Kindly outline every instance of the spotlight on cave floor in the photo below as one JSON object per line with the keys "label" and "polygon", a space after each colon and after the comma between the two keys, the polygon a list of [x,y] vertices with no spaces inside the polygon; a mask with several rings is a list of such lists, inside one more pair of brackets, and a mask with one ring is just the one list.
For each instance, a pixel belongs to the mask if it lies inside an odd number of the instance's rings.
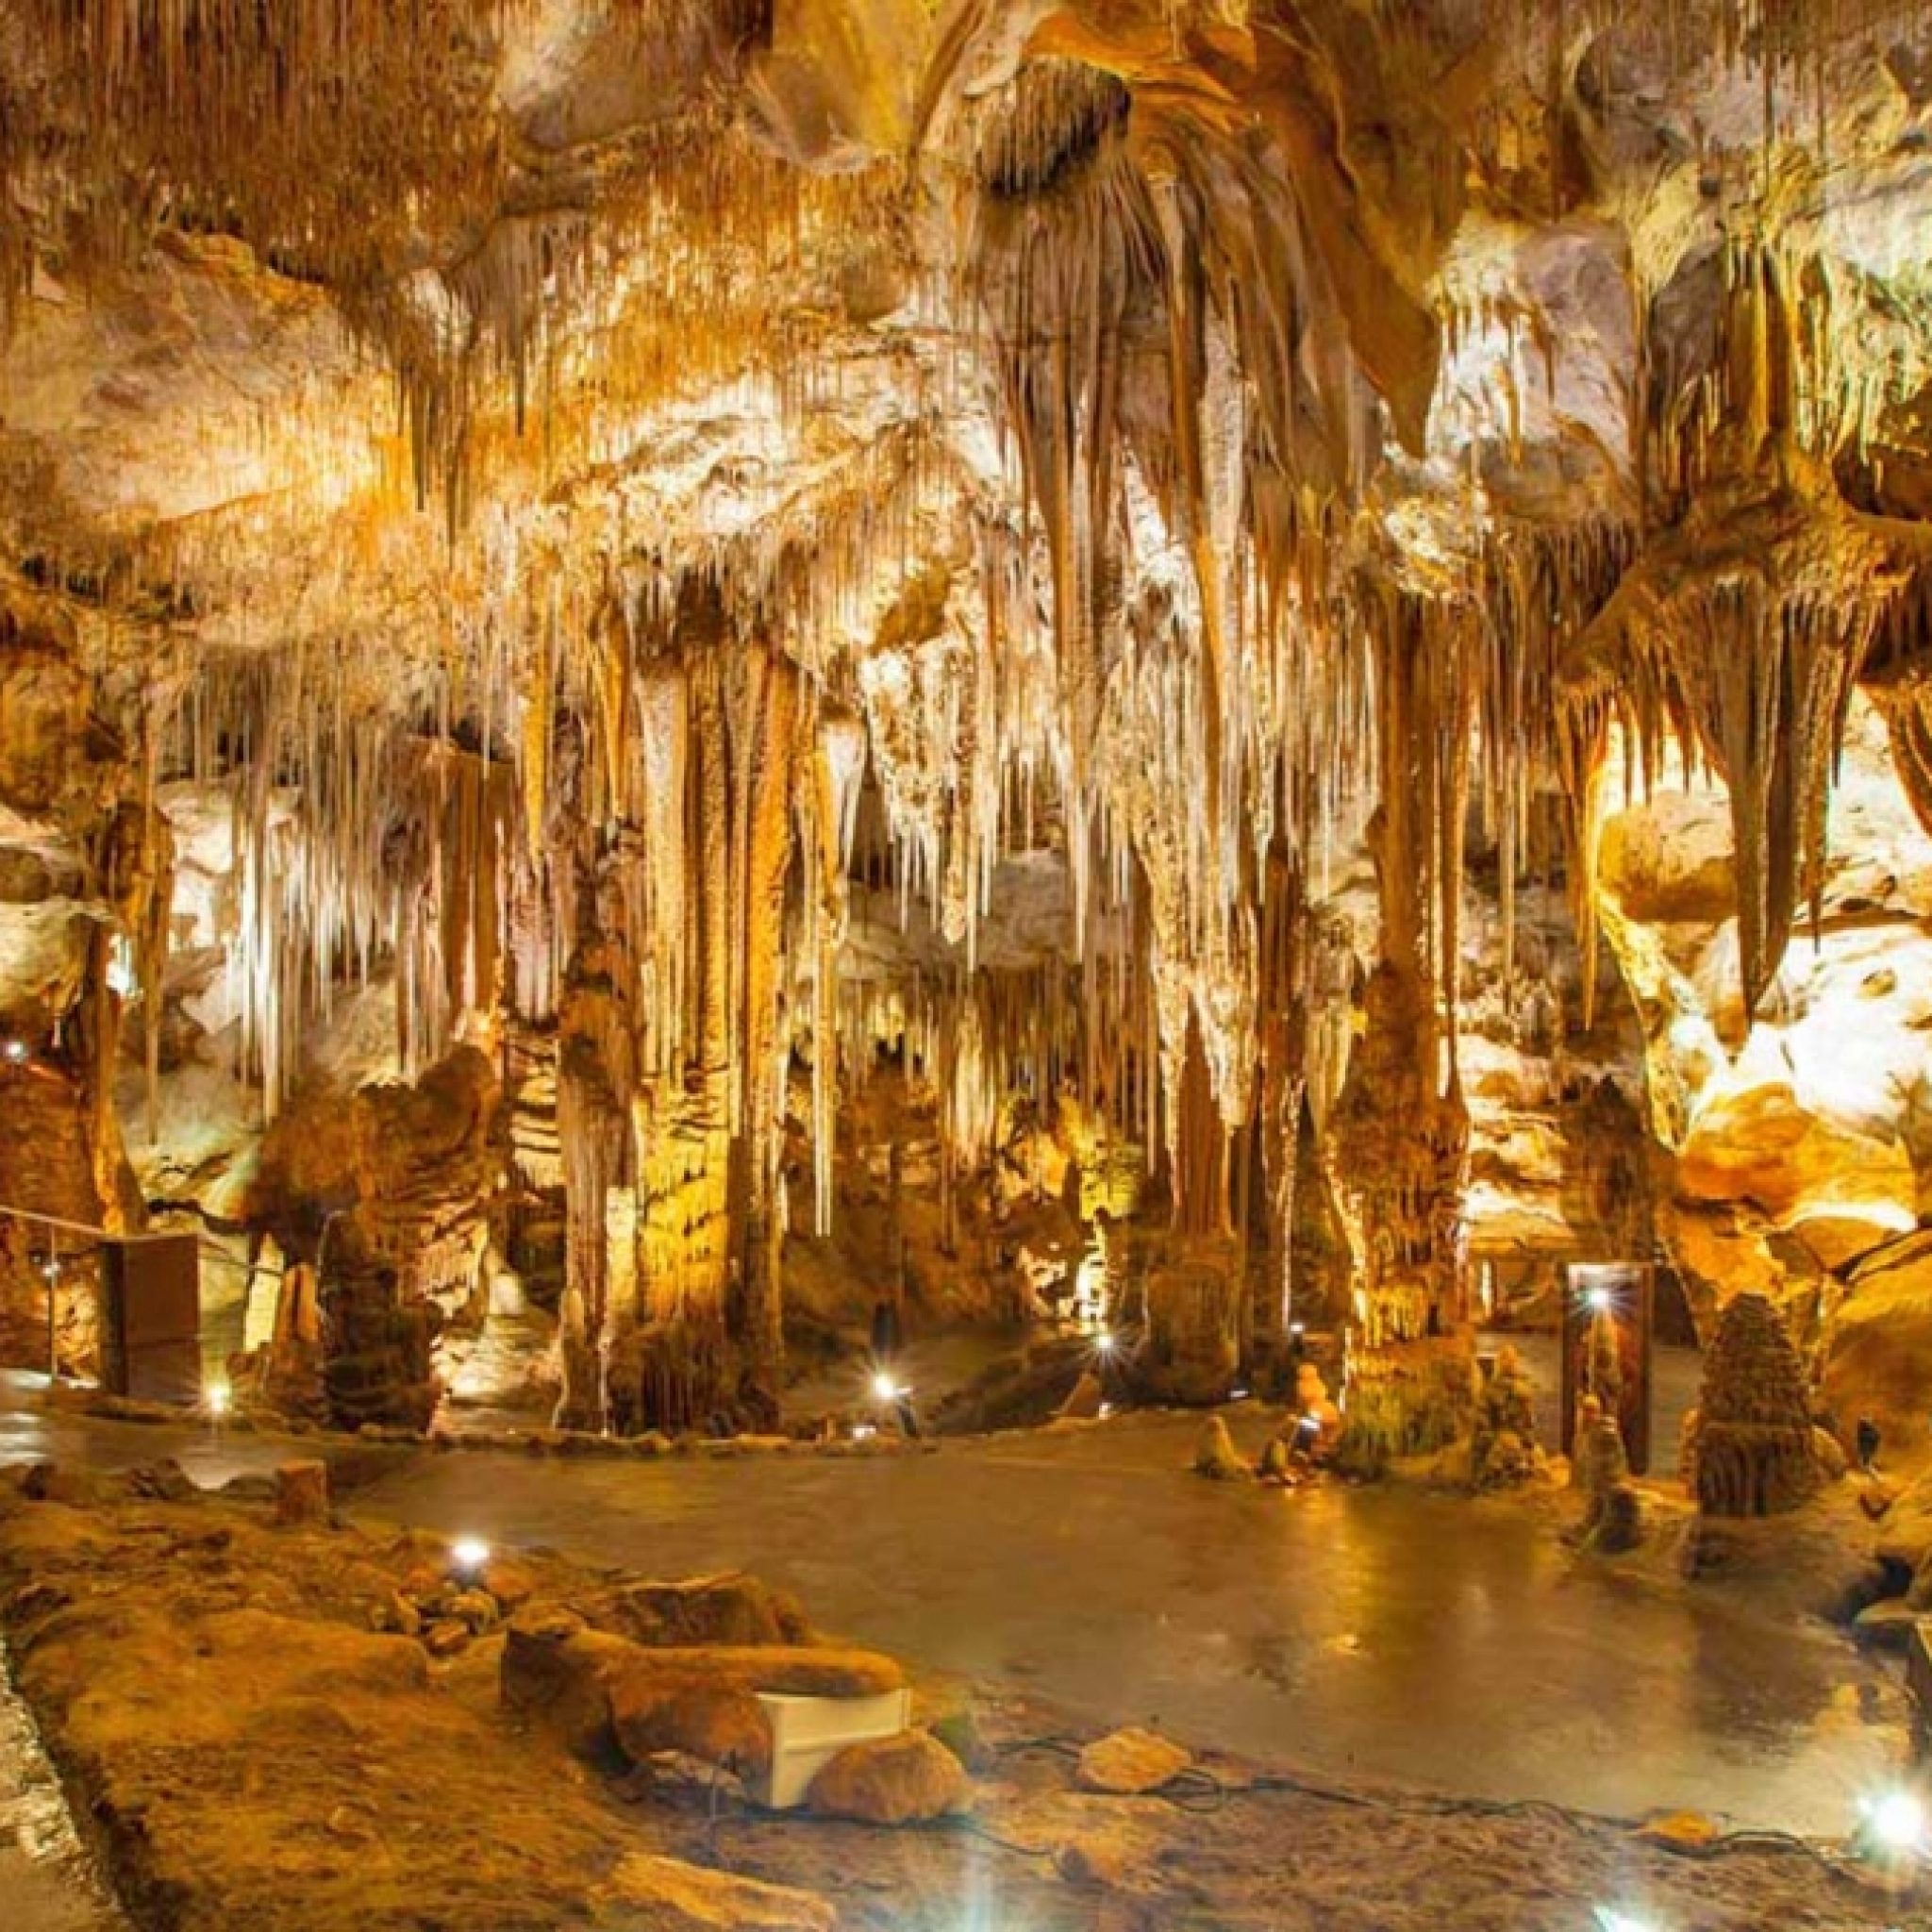
{"label": "spotlight on cave floor", "polygon": [[872,1380],[873,1393],[879,1402],[889,1404],[896,1401],[902,1391],[891,1374],[882,1371],[875,1374]]}
{"label": "spotlight on cave floor", "polygon": [[473,1576],[488,1563],[491,1554],[489,1542],[475,1537],[464,1537],[457,1540],[450,1545],[450,1557],[453,1569],[462,1575]]}
{"label": "spotlight on cave floor", "polygon": [[208,1382],[204,1391],[203,1401],[208,1413],[212,1419],[219,1421],[227,1415],[232,1404],[232,1393],[228,1384],[221,1379]]}
{"label": "spotlight on cave floor", "polygon": [[1598,1932],[1660,1932],[1655,1922],[1609,1907],[1599,1907],[1595,1913]]}

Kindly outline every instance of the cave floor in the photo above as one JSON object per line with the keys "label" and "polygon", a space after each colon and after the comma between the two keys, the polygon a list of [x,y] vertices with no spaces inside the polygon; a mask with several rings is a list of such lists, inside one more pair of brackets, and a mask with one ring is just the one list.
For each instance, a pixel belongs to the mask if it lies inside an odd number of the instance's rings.
{"label": "cave floor", "polygon": [[[558,1548],[668,1575],[742,1566],[798,1592],[821,1625],[942,1673],[1027,1690],[1095,1724],[1156,1721],[1181,1739],[1318,1770],[1619,1814],[1679,1806],[1826,1837],[1843,1833],[1855,1796],[1897,1767],[1907,1711],[1898,1677],[1820,1623],[1776,1615],[1733,1585],[1685,1588],[1636,1570],[1571,1557],[1554,1533],[1562,1502],[1477,1501],[1397,1488],[1285,1491],[1207,1484],[1185,1470],[1199,1418],[1148,1413],[1074,1431],[949,1442],[937,1455],[872,1459],[786,1457],[625,1463],[351,1447],[337,1467],[338,1498],[348,1514]],[[204,1485],[274,1464],[288,1444],[46,1414],[19,1377],[0,1387],[0,1462],[45,1457],[115,1468],[172,1454]],[[1247,1407],[1229,1412],[1238,1432],[1258,1439],[1267,1416]]]}
{"label": "cave floor", "polygon": [[125,1932],[125,1923],[100,1888],[78,1840],[57,1775],[42,1749],[31,1718],[9,1682],[4,1656],[0,1656],[0,1899],[7,1901],[5,1922],[11,1932]]}

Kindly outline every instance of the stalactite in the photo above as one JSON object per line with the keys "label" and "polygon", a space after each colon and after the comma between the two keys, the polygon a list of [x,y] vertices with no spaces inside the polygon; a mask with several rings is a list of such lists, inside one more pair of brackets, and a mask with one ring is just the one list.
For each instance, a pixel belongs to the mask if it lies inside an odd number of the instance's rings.
{"label": "stalactite", "polygon": [[[1599,614],[1573,642],[1564,670],[1566,771],[1578,839],[1574,875],[1588,892],[1600,815],[1598,778],[1612,722],[1621,724],[1645,780],[1656,774],[1667,738],[1690,765],[1707,758],[1727,786],[1738,863],[1742,1008],[1748,1021],[1782,958],[1800,898],[1820,893],[1830,781],[1853,685],[1892,606],[1932,565],[1932,540],[1923,528],[1859,513],[1844,504],[1817,442],[1834,431],[1807,401],[1829,377],[1807,348],[1792,290],[1803,271],[1768,249],[1739,246],[1732,254],[1713,375],[1704,389],[1684,472],[1692,492],[1677,524],[1652,536]],[[1585,908],[1587,958],[1594,960],[1593,916]]]}
{"label": "stalactite", "polygon": [[831,1234],[840,1001],[838,959],[846,936],[850,877],[866,751],[865,732],[855,719],[824,718],[819,724],[810,767],[810,783],[802,799],[808,877],[805,898],[813,990],[812,1136],[814,1184],[814,1233],[822,1238]]}
{"label": "stalactite", "polygon": [[[767,74],[747,81],[757,6],[623,0],[633,79],[656,85],[654,114],[608,140],[545,150],[502,99],[498,1],[13,0],[8,17],[42,30],[47,89],[0,127],[0,187],[36,218],[24,241],[0,223],[0,300],[42,259],[86,284],[161,235],[241,253],[278,298],[305,285],[391,374],[399,435],[373,482],[362,416],[258,492],[131,539],[114,597],[215,639],[157,705],[140,832],[118,822],[105,871],[154,1041],[168,933],[157,776],[226,785],[233,808],[242,1058],[275,1112],[345,986],[394,977],[401,1065],[428,1066],[464,1028],[558,1022],[559,1158],[569,1201],[568,1417],[592,1427],[744,1418],[770,1399],[778,1358],[784,1089],[793,1038],[810,1032],[813,1229],[831,1230],[837,1101],[890,1027],[938,1085],[943,1185],[993,1158],[1014,1092],[1164,1169],[1182,1239],[1248,1239],[1247,1164],[1258,1145],[1286,1295],[1301,1112],[1346,1151],[1371,1350],[1458,1325],[1454,1257],[1465,1131],[1455,1036],[1467,814],[1474,800],[1498,842],[1506,978],[1533,802],[1553,766],[1572,792],[1587,1008],[1595,986],[1595,850],[1612,732],[1653,772],[1667,740],[1725,777],[1736,819],[1746,1006],[1776,969],[1800,895],[1819,891],[1830,762],[1854,677],[1873,659],[1914,795],[1932,788],[1907,635],[1932,576],[1924,536],[1848,508],[1829,470],[1924,377],[1910,362],[1855,385],[1833,358],[1846,280],[1749,238],[1729,244],[1716,338],[1682,346],[1643,324],[1633,431],[1639,516],[1533,530],[1491,510],[1472,434],[1460,553],[1404,558],[1364,533],[1398,454],[1424,468],[1441,349],[1494,337],[1494,445],[1519,463],[1564,349],[1525,294],[1441,279],[1473,163],[1466,100],[1495,8],[1170,10],[1151,36],[1115,8],[1043,15],[1004,81],[963,9],[920,95],[909,151],[799,166]],[[1903,15],[1884,0],[1716,0],[1722,58],[1764,79],[1767,166],[1790,117],[1779,101],[1829,42]],[[1367,990],[1371,1031],[1350,1063],[1351,954],[1308,922],[1368,796],[1377,795],[1383,964]],[[1535,50],[1557,121],[1586,26],[1704,61],[1669,6],[1574,0]],[[1068,878],[1064,930],[1000,958],[1003,868],[1049,856]],[[916,964],[890,990],[843,970],[855,925],[888,919]],[[870,250],[912,260],[883,312],[827,269]],[[341,505],[255,605],[253,577],[320,493]],[[443,506],[432,541],[410,502]]]}

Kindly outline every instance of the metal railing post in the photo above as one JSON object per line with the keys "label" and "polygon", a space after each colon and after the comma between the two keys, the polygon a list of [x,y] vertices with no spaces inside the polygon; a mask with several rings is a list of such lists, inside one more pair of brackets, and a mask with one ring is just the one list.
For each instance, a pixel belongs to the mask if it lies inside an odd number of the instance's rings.
{"label": "metal railing post", "polygon": [[50,1229],[48,1252],[43,1272],[47,1289],[48,1317],[48,1374],[50,1391],[58,1378],[58,1299],[60,1270],[57,1235]]}

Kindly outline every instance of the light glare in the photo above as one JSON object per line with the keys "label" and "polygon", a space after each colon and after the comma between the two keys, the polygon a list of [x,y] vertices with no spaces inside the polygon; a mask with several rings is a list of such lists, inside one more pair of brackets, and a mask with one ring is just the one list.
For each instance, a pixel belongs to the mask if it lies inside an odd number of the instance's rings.
{"label": "light glare", "polygon": [[473,1573],[481,1569],[489,1560],[491,1553],[489,1542],[475,1537],[463,1537],[452,1543],[450,1552],[453,1563],[458,1570],[466,1573]]}
{"label": "light glare", "polygon": [[1863,1807],[1871,1837],[1884,1849],[1897,1853],[1914,1852],[1926,1848],[1928,1836],[1925,1804],[1916,1792],[1901,1788],[1889,1791]]}

